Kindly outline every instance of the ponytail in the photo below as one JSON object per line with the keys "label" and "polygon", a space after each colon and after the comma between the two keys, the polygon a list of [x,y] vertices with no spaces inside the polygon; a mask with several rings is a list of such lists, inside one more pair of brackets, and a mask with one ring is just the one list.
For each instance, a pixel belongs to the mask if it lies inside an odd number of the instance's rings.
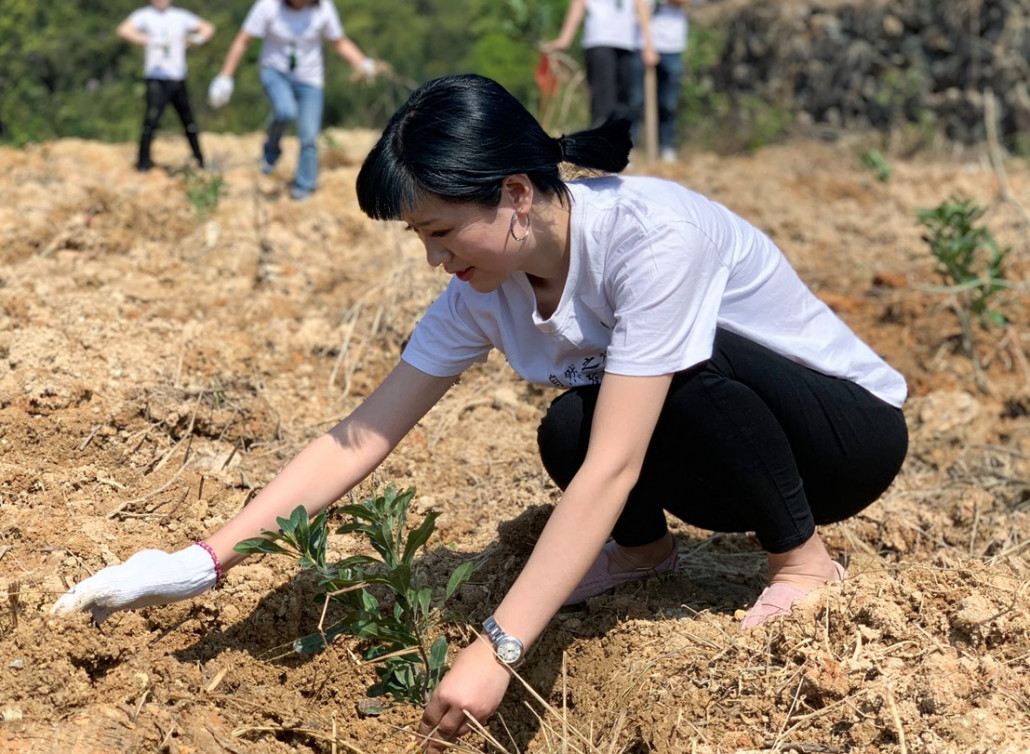
{"label": "ponytail", "polygon": [[610,173],[617,173],[625,169],[629,161],[629,154],[632,147],[630,120],[617,118],[613,116],[596,128],[565,135],[558,139],[562,160],[583,168],[588,168]]}

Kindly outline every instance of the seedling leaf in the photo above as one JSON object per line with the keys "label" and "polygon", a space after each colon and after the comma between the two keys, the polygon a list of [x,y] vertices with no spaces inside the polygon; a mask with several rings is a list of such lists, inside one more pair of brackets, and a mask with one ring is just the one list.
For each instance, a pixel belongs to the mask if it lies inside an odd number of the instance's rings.
{"label": "seedling leaf", "polygon": [[445,599],[449,599],[459,587],[465,583],[470,578],[473,568],[473,561],[465,561],[458,566],[452,573],[447,585],[445,593]]}

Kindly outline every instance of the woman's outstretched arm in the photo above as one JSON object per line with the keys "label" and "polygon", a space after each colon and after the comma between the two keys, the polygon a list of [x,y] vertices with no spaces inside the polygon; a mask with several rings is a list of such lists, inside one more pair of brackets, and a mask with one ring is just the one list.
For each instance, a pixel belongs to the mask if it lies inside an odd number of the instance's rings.
{"label": "woman's outstretched arm", "polygon": [[371,395],[353,413],[300,452],[248,505],[205,541],[172,553],[152,549],[139,552],[122,564],[109,567],[73,587],[54,604],[52,613],[63,616],[88,609],[98,623],[116,611],[170,603],[195,596],[214,586],[221,570],[230,568],[246,557],[234,551],[236,543],[277,527],[277,517],[286,517],[301,504],[313,515],[337,499],[371,473],[421,417],[442,397],[456,378],[432,377],[401,361]]}
{"label": "woman's outstretched arm", "polygon": [[244,508],[220,529],[205,540],[210,545],[226,569],[245,558],[233,549],[238,542],[257,536],[265,529],[275,530],[277,517],[287,517],[299,505],[303,505],[312,516],[346,493],[366,477],[383,461],[406,434],[445,393],[454,382],[454,377],[439,378],[428,375],[401,361],[374,392],[345,419],[305,448]]}

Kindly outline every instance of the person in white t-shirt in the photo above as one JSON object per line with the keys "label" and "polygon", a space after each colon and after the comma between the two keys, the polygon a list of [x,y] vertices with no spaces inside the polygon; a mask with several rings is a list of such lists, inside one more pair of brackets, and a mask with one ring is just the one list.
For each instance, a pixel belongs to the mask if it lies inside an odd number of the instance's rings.
{"label": "person in white t-shirt", "polygon": [[271,173],[281,154],[281,140],[290,124],[294,122],[301,147],[290,194],[296,200],[304,200],[316,189],[318,172],[317,138],[321,130],[324,101],[324,74],[323,39],[328,40],[339,56],[351,65],[367,81],[386,69],[385,65],[364,54],[358,45],[346,35],[333,0],[257,0],[249,11],[227,54],[220,72],[209,87],[209,104],[216,109],[227,104],[233,94],[235,73],[251,42],[256,39],[264,40],[258,61],[261,82],[272,109],[261,164],[263,173]]}
{"label": "person in white t-shirt", "polygon": [[794,601],[846,573],[825,549],[815,526],[851,517],[875,501],[894,479],[906,454],[905,381],[809,291],[768,236],[723,206],[670,181],[613,175],[565,183],[558,171],[560,162],[615,174],[626,166],[631,145],[627,121],[553,139],[512,95],[489,78],[470,74],[433,80],[416,90],[389,123],[358,174],[358,205],[374,220],[402,220],[425,246],[427,262],[454,277],[418,323],[396,367],[351,415],[305,449],[237,515],[203,542],[171,554],[149,549],[74,586],[52,609],[60,615],[85,608],[100,620],[113,611],[169,602],[202,593],[245,556],[233,550],[302,504],[313,516],[368,476],[467,368],[498,348],[523,379],[561,389],[537,431],[541,460],[563,494],[514,584],[432,694],[419,728],[428,752],[441,751],[469,728],[466,713],[482,721],[498,707],[511,677],[507,663],[516,662],[562,606],[581,602],[626,582],[670,572],[677,566],[677,544],[666,526],[666,513],[715,531],[753,532],[766,552],[770,580],[741,625],[749,629],[790,613]]}
{"label": "person in white t-shirt", "polygon": [[171,5],[171,0],[151,0],[150,5],[136,10],[117,27],[117,35],[127,43],[144,46],[145,114],[138,152],[137,169],[144,173],[152,168],[151,145],[165,107],[171,103],[182,123],[194,157],[200,166],[205,166],[199,141],[198,130],[190,105],[186,83],[187,73],[186,51],[188,45],[203,45],[215,34],[215,26],[191,12]]}
{"label": "person in white t-shirt", "polygon": [[[584,53],[590,97],[591,127],[597,127],[612,117],[635,121],[638,117],[633,99],[633,83],[636,70],[635,59],[642,56],[644,64],[652,66],[658,63],[657,55],[651,46],[648,0],[571,0],[558,38],[541,46],[544,52],[569,50],[582,24],[583,30],[581,43]],[[637,34],[643,39],[638,49]]]}

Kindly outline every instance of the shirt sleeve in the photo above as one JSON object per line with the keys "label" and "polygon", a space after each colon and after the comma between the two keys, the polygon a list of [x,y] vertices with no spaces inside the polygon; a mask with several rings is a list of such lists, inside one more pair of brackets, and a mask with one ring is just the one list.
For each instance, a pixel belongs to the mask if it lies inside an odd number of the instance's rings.
{"label": "shirt sleeve", "polygon": [[271,18],[270,12],[274,9],[273,3],[279,0],[272,0],[271,4],[269,0],[258,0],[250,9],[240,29],[252,38],[262,39],[266,36]]}
{"label": "shirt sleeve", "polygon": [[147,16],[146,12],[147,8],[142,8],[134,11],[128,16],[127,20],[136,30],[146,32],[146,25],[145,21]]}
{"label": "shirt sleeve", "polygon": [[337,9],[331,0],[324,0],[324,22],[322,32],[323,37],[330,41],[336,41],[342,38],[345,34]]}
{"label": "shirt sleeve", "polygon": [[199,29],[200,21],[200,17],[193,12],[180,9],[183,13],[184,25],[188,32],[194,32]]}
{"label": "shirt sleeve", "polygon": [[466,303],[462,299],[453,281],[444,292],[432,303],[424,316],[416,326],[402,354],[402,359],[409,364],[430,375],[440,377],[458,376],[474,364],[486,360],[493,345],[484,332],[475,322]]}

